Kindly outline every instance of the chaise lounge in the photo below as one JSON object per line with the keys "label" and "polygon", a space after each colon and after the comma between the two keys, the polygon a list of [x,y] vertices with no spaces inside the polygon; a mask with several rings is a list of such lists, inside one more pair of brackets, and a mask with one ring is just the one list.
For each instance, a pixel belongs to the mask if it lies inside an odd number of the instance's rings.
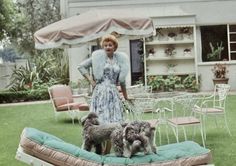
{"label": "chaise lounge", "polygon": [[211,161],[211,151],[208,149],[202,147],[196,143],[191,141],[187,141],[179,143],[171,144],[158,147],[158,152],[155,154],[143,155],[141,152],[131,158],[117,157],[113,154],[109,154],[104,156],[89,152],[80,148],[75,145],[70,144],[52,135],[36,129],[32,128],[25,128],[22,133],[18,149],[17,148],[16,159],[17,159],[30,165],[51,166],[53,165],[64,166],[121,166],[126,165],[133,166],[137,165],[142,166],[170,166],[174,165],[185,166],[208,165]]}

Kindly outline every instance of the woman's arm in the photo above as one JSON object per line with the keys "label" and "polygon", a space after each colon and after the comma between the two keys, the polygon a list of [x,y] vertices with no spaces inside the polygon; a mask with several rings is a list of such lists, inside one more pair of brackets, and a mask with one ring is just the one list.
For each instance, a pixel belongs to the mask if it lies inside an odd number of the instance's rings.
{"label": "woman's arm", "polygon": [[90,75],[86,73],[86,74],[83,75],[89,82],[92,86],[94,88],[96,85],[96,83]]}
{"label": "woman's arm", "polygon": [[92,65],[92,58],[90,58],[84,61],[80,64],[79,63],[78,69],[83,76],[88,80],[93,87],[93,89],[96,85],[96,82],[94,80],[92,76],[90,76],[89,71],[89,69]]}
{"label": "woman's arm", "polygon": [[121,91],[123,95],[125,100],[128,100],[128,95],[127,94],[126,87],[125,83],[120,83]]}

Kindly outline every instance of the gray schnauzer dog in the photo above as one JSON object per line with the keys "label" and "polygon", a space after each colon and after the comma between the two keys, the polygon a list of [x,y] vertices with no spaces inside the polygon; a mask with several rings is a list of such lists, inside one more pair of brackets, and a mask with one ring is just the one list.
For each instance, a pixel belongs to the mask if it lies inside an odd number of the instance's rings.
{"label": "gray schnauzer dog", "polygon": [[154,136],[155,128],[151,127],[150,123],[141,121],[133,121],[135,122],[121,124],[123,128],[117,128],[112,132],[111,136],[111,140],[115,154],[118,156],[130,157],[136,153],[139,152],[144,152],[144,154],[148,154],[152,152],[155,153],[157,151],[154,140]]}
{"label": "gray schnauzer dog", "polygon": [[93,112],[92,112],[87,115],[87,117],[82,121],[83,129],[84,148],[84,149],[88,151],[91,151],[93,146],[95,147],[95,153],[100,154],[102,154],[102,143],[105,141],[110,139],[110,136],[112,132],[113,131],[117,128],[120,128],[121,126],[121,125],[117,123],[105,124],[101,124],[99,123],[97,114]]}

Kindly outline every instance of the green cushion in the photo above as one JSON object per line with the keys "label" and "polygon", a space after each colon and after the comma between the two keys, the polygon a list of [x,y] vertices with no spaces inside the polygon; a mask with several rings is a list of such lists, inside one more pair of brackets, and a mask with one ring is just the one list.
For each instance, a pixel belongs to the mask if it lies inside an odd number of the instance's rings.
{"label": "green cushion", "polygon": [[143,153],[139,153],[135,155],[130,159],[120,157],[116,157],[113,155],[107,155],[106,160],[105,158],[104,163],[108,164],[112,164],[116,163],[120,164],[131,165],[140,164],[151,163],[155,162],[156,163],[162,163],[160,162],[175,160],[180,158],[184,158],[193,157],[206,154],[210,152],[210,150],[202,147],[198,144],[192,141],[186,141],[184,142],[171,144],[158,147],[158,153],[156,154],[143,155]]}
{"label": "green cushion", "polygon": [[157,154],[153,154],[145,155],[142,153],[138,153],[131,158],[117,157],[113,154],[110,154],[103,156],[96,154],[93,152],[89,152],[78,147],[74,145],[67,143],[60,139],[54,136],[44,132],[38,130],[33,128],[25,128],[25,136],[29,139],[34,141],[43,146],[49,147],[52,149],[72,155],[86,160],[95,162],[100,164],[113,165],[132,165],[152,163],[163,163],[161,162],[176,160],[182,158],[186,158],[204,155],[210,153],[210,150],[202,147],[198,144],[192,141],[187,141],[179,143],[170,144],[158,147],[158,151]]}
{"label": "green cushion", "polygon": [[38,130],[33,128],[25,128],[25,136],[30,139],[42,145],[58,151],[64,152],[73,156],[79,157],[85,159],[94,161],[98,163],[102,163],[103,160],[101,155],[97,155],[96,153],[89,152],[78,147],[74,145],[67,143],[60,139],[52,135]]}

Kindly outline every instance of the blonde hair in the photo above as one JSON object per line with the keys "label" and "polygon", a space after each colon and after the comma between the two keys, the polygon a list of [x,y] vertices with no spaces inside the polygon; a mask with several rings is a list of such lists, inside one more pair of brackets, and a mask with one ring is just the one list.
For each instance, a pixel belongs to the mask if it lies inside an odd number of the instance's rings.
{"label": "blonde hair", "polygon": [[109,34],[110,35],[107,35],[103,37],[102,38],[101,43],[100,44],[103,49],[104,45],[104,42],[109,42],[110,41],[114,44],[115,50],[113,51],[116,51],[118,47],[118,42],[117,38],[113,35]]}

